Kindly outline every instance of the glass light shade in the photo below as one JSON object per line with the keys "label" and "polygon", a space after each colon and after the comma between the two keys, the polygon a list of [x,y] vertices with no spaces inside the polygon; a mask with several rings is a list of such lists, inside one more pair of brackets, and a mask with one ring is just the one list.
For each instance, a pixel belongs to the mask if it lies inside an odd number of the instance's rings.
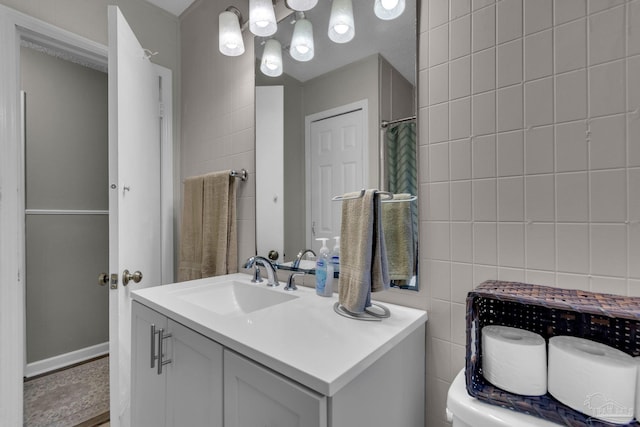
{"label": "glass light shade", "polygon": [[243,54],[245,50],[238,16],[234,13],[229,11],[224,11],[219,16],[219,49],[221,53],[227,56],[238,56]]}
{"label": "glass light shade", "polygon": [[374,11],[377,17],[383,20],[391,20],[396,18],[402,14],[405,8],[405,0],[375,0]]}
{"label": "glass light shade", "polygon": [[277,30],[277,24],[272,0],[250,0],[249,9],[250,16],[249,19],[249,27],[251,32],[256,36],[267,37],[273,35]]}
{"label": "glass light shade", "polygon": [[319,0],[287,0],[286,2],[289,8],[294,10],[297,11],[306,11],[311,9],[317,5],[318,1]]}
{"label": "glass light shade", "polygon": [[329,23],[328,36],[333,42],[340,43],[346,43],[353,39],[355,33],[353,11],[351,0],[333,0]]}
{"label": "glass light shade", "polygon": [[303,62],[311,60],[314,56],[314,44],[312,24],[309,20],[302,18],[304,19],[298,19],[295,24],[290,47],[290,55],[297,60]]}
{"label": "glass light shade", "polygon": [[274,39],[268,39],[264,48],[260,69],[263,74],[272,77],[276,77],[281,75],[283,71],[282,52],[280,42]]}

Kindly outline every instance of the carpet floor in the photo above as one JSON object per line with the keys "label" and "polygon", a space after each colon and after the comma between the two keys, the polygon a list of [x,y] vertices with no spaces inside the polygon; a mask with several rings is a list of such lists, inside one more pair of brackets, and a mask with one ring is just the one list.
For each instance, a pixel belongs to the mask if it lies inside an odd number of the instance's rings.
{"label": "carpet floor", "polygon": [[75,366],[31,379],[26,380],[24,384],[24,425],[28,427],[62,427],[83,426],[97,425],[108,420],[109,402],[109,357],[104,357]]}

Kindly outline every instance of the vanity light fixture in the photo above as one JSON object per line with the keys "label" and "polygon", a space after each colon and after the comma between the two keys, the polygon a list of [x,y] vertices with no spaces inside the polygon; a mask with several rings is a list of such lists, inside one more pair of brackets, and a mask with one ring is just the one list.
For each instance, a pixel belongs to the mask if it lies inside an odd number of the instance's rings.
{"label": "vanity light fixture", "polygon": [[396,18],[400,16],[403,12],[405,8],[405,0],[375,0],[374,8],[374,12],[376,16],[380,19],[385,20],[391,20]]}
{"label": "vanity light fixture", "polygon": [[354,24],[353,9],[351,0],[333,0],[329,23],[328,36],[333,42],[340,43],[346,43],[353,39],[355,32]]}
{"label": "vanity light fixture", "polygon": [[237,8],[230,6],[219,15],[219,49],[221,53],[227,56],[238,56],[243,54],[245,49],[240,26],[242,16]]}
{"label": "vanity light fixture", "polygon": [[287,7],[293,10],[298,11],[307,11],[311,9],[317,5],[318,0],[286,0]]}
{"label": "vanity light fixture", "polygon": [[405,0],[375,0],[374,8],[374,12],[376,16],[380,19],[385,20],[391,20],[396,18],[400,16],[403,12],[405,8]]}
{"label": "vanity light fixture", "polygon": [[267,37],[273,35],[277,30],[277,25],[274,8],[272,0],[249,0],[249,12],[250,16],[249,21],[249,27],[251,32],[256,36]]}
{"label": "vanity light fixture", "polygon": [[268,39],[265,44],[260,69],[263,74],[272,77],[276,77],[281,75],[283,71],[282,50],[280,42],[275,39]]}
{"label": "vanity light fixture", "polygon": [[311,60],[314,56],[314,44],[312,24],[309,20],[306,19],[303,12],[297,12],[297,19],[294,27],[290,49],[290,54],[295,60],[303,62]]}

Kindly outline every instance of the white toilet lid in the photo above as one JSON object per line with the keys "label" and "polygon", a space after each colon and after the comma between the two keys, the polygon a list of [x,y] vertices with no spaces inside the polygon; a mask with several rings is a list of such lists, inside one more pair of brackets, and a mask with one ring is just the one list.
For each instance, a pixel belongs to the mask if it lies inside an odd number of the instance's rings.
{"label": "white toilet lid", "polygon": [[556,427],[559,425],[533,416],[520,413],[504,408],[486,403],[470,396],[467,392],[465,382],[465,372],[463,368],[458,374],[449,388],[447,400],[447,409],[456,417],[467,424],[476,427]]}

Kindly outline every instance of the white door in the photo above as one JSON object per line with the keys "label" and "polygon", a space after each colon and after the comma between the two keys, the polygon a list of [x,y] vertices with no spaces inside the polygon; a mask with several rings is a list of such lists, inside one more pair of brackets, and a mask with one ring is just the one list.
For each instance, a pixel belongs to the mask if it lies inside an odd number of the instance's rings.
{"label": "white door", "polygon": [[329,238],[327,245],[330,250],[333,246],[333,236],[340,236],[341,216],[341,203],[330,201],[333,197],[349,192],[361,190],[365,185],[366,179],[364,162],[365,158],[363,146],[364,142],[364,113],[362,109],[310,122],[310,144],[309,149],[311,176],[310,185],[311,203],[310,207],[311,217],[311,226],[308,244],[317,254],[322,244],[314,239],[324,237]]}
{"label": "white door", "polygon": [[[161,179],[160,156],[159,86],[157,74],[131,29],[117,7],[109,6],[108,14],[109,48],[109,180],[110,187],[109,206],[109,268],[111,274],[119,274],[116,286],[110,290],[109,305],[111,426],[130,426],[131,321],[131,290],[161,284],[161,253],[160,188]],[[125,269],[132,273],[139,271],[143,276],[139,283],[130,282],[125,287],[123,273]]]}
{"label": "white door", "polygon": [[256,182],[256,246],[258,255],[267,256],[271,250],[276,250],[280,256],[284,256],[284,90],[284,86],[261,86],[255,88],[256,130],[255,153],[256,159],[261,159],[256,164],[256,176],[261,177]]}

